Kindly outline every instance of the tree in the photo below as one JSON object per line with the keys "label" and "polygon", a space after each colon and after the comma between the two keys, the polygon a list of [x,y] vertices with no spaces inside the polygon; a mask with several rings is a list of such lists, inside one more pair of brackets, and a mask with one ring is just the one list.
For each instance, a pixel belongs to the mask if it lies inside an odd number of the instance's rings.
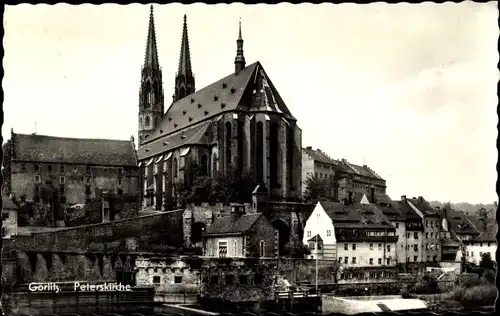
{"label": "tree", "polygon": [[284,249],[284,253],[279,255],[282,256],[288,256],[292,258],[303,258],[311,253],[309,248],[305,245],[299,240],[295,237],[292,237],[292,240],[286,243]]}
{"label": "tree", "polygon": [[229,171],[220,171],[216,173],[212,179],[211,188],[212,192],[211,196],[212,200],[225,203],[229,203],[233,202],[240,203],[251,202],[252,198],[252,192],[256,185],[253,179],[251,170],[245,170],[241,171],[233,165]]}
{"label": "tree", "polygon": [[305,200],[309,202],[315,203],[319,201],[323,201],[331,199],[331,195],[327,192],[332,189],[332,184],[328,178],[321,178],[315,174],[313,175],[309,175],[306,180],[306,187],[304,197]]}
{"label": "tree", "polygon": [[490,254],[486,252],[482,254],[480,264],[479,262],[479,267],[484,271],[490,270],[494,271],[496,269],[495,264],[491,258]]}

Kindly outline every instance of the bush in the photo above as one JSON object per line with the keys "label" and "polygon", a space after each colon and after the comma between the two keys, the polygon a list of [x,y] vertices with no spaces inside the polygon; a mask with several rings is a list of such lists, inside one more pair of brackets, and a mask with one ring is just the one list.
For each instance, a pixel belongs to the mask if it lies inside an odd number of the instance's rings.
{"label": "bush", "polygon": [[495,283],[496,272],[493,270],[486,270],[483,275],[481,279],[482,283],[486,283],[493,284]]}
{"label": "bush", "polygon": [[497,288],[492,284],[483,284],[485,285],[478,286],[465,290],[461,302],[462,306],[466,308],[472,308],[491,305],[494,305],[497,295]]}

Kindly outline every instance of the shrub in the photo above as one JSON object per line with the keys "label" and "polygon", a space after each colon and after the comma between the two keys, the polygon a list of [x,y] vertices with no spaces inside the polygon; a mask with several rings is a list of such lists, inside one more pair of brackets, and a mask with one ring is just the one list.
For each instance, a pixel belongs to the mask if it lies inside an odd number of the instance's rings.
{"label": "shrub", "polygon": [[482,283],[486,283],[493,284],[495,283],[496,272],[493,270],[486,270],[483,275],[481,279]]}
{"label": "shrub", "polygon": [[484,284],[479,286],[478,286],[465,290],[461,301],[459,301],[463,307],[467,308],[471,308],[490,305],[494,305],[497,295],[497,290],[494,284]]}

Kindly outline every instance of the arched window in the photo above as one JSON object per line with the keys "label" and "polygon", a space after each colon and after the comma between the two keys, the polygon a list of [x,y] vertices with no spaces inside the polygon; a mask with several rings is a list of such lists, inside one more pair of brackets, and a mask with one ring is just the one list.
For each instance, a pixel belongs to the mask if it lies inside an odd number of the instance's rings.
{"label": "arched window", "polygon": [[208,175],[208,159],[207,155],[203,154],[201,157],[200,170],[200,174],[201,176],[205,176]]}
{"label": "arched window", "polygon": [[232,137],[231,132],[232,126],[230,122],[226,122],[225,125],[225,155],[225,159],[226,171],[229,171],[231,167],[231,162],[232,157],[231,148],[231,139]]}
{"label": "arched window", "polygon": [[147,116],[145,118],[145,127],[149,127],[150,123],[150,118],[151,117]]}
{"label": "arched window", "polygon": [[155,128],[157,125],[157,119],[155,116],[153,119],[153,126],[151,127]]}
{"label": "arched window", "polygon": [[243,133],[243,126],[242,122],[238,121],[236,122],[237,126],[237,145],[238,150],[237,155],[238,169],[241,173],[243,171],[244,161],[244,156],[246,156],[244,152],[245,150]]}
{"label": "arched window", "polygon": [[181,99],[185,97],[185,91],[184,87],[181,87],[179,93],[179,99]]}
{"label": "arched window", "polygon": [[263,168],[264,162],[264,156],[263,158],[264,152],[263,150],[264,146],[264,140],[263,123],[258,121],[257,125],[256,146],[256,169],[257,179],[256,179],[258,183],[262,183],[264,178],[264,166]]}
{"label": "arched window", "polygon": [[177,178],[178,174],[178,167],[177,158],[174,158],[173,161],[173,166],[172,164],[173,172],[173,177],[176,178]]}
{"label": "arched window", "polygon": [[294,189],[294,145],[293,147],[294,139],[294,132],[292,128],[288,126],[287,133],[287,155],[288,155],[287,159],[288,179],[289,187],[290,189]]}
{"label": "arched window", "polygon": [[212,160],[212,177],[216,177],[215,176],[217,172],[217,156],[214,152]]}
{"label": "arched window", "polygon": [[278,187],[279,172],[278,168],[279,162],[278,156],[279,152],[279,127],[277,123],[272,123],[270,129],[270,142],[269,146],[270,156],[270,173],[271,187]]}

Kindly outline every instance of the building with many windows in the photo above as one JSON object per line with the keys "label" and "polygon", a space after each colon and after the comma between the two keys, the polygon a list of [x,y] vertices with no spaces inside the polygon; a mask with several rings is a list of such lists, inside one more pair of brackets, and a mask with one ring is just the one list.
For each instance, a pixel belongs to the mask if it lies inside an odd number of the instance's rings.
{"label": "building with many windows", "polygon": [[85,139],[57,137],[33,134],[29,135],[15,133],[12,129],[11,137],[4,146],[4,189],[6,193],[15,195],[21,201],[32,201],[36,203],[40,201],[43,189],[48,186],[57,191],[61,203],[69,205],[82,204],[95,197],[97,190],[106,191],[112,194],[138,194],[138,177],[137,158],[133,138],[129,140]]}

